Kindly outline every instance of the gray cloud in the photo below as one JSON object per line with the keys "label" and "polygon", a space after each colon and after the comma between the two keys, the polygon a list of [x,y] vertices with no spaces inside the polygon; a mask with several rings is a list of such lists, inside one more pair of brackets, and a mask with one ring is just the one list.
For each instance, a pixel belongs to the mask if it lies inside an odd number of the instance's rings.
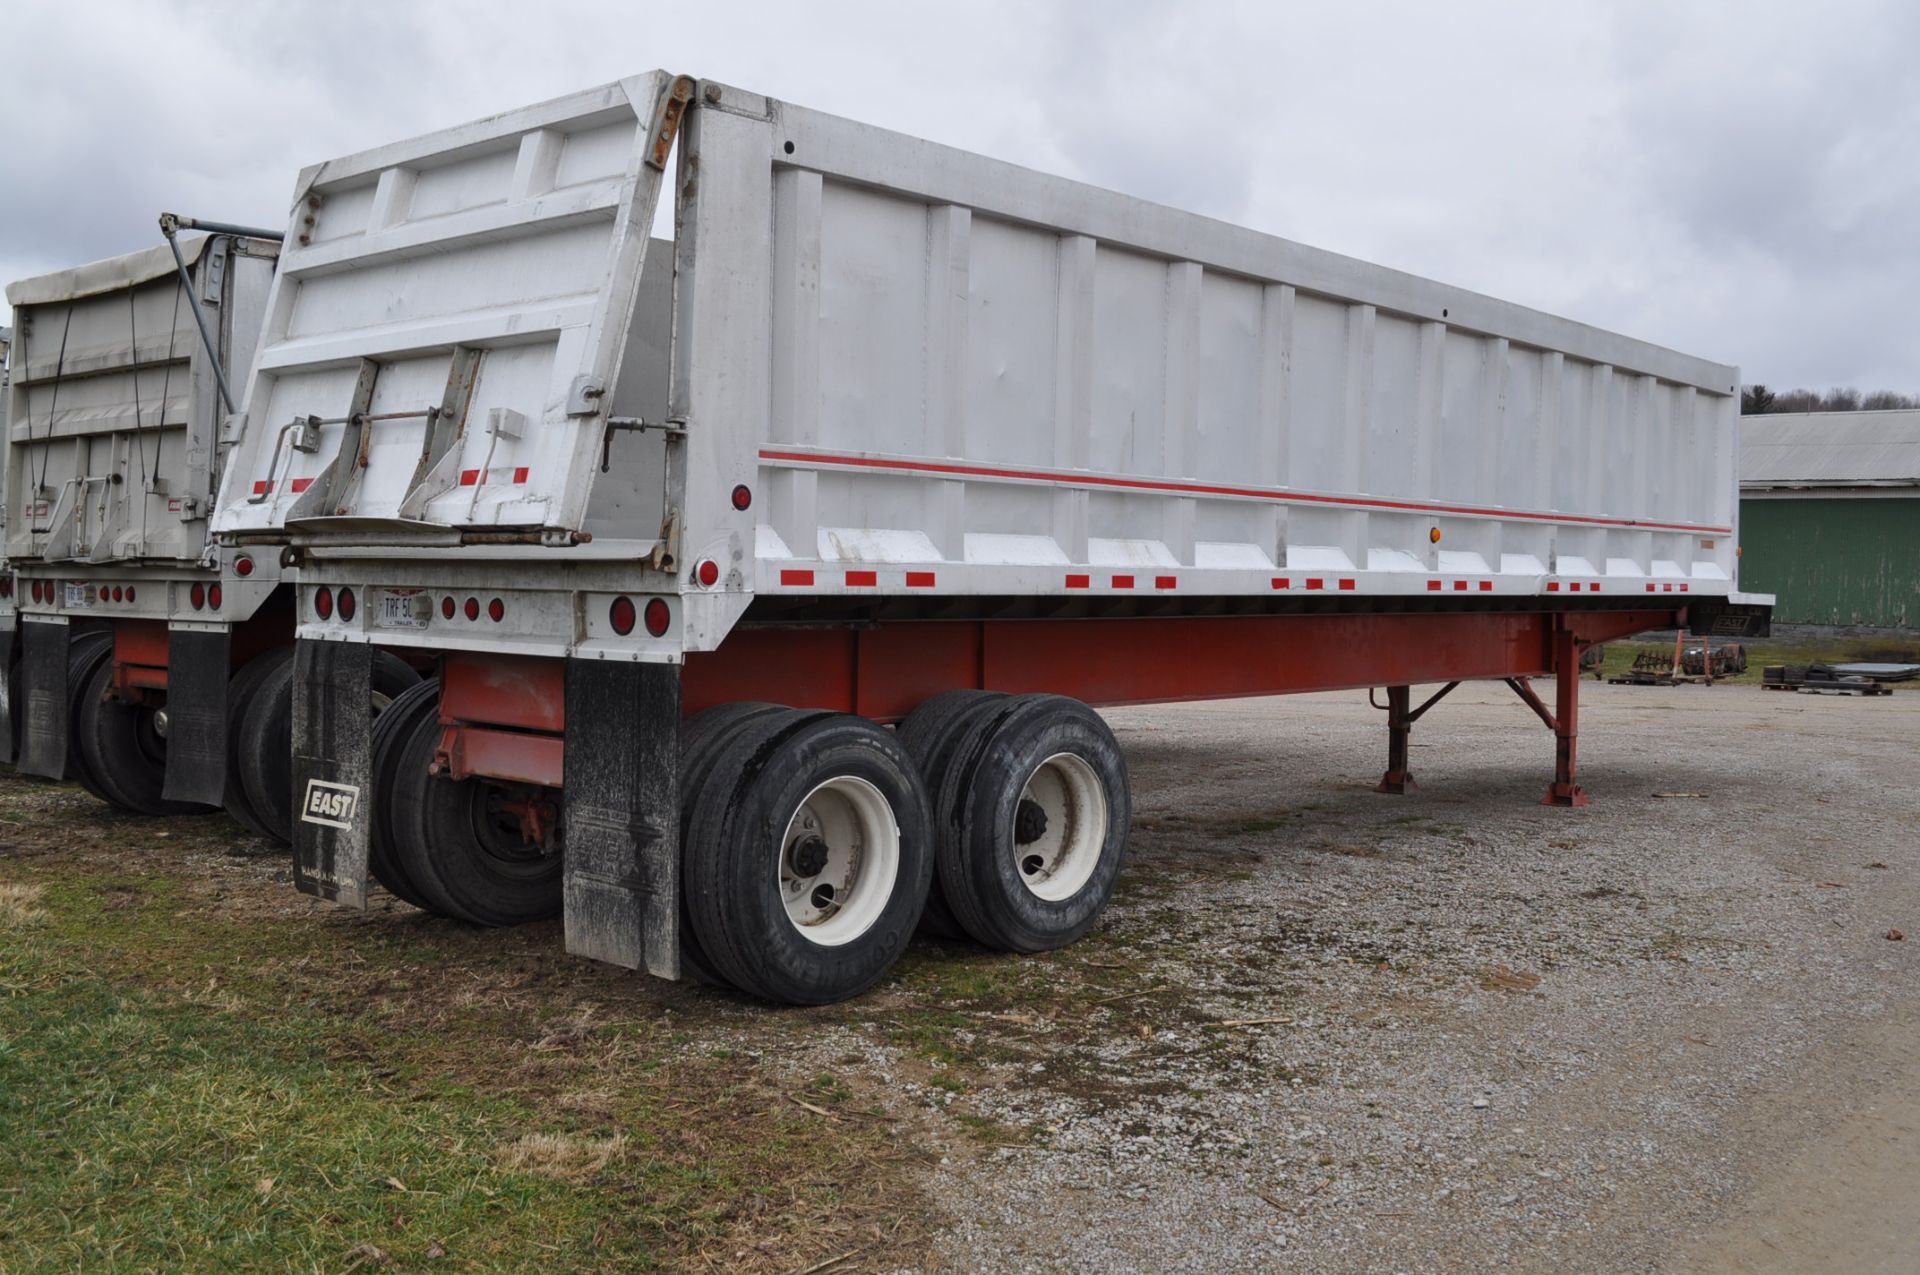
{"label": "gray cloud", "polygon": [[188,0],[58,5],[25,0],[9,9],[9,73],[0,86],[0,278],[13,278],[153,244],[160,209],[278,225],[300,165],[663,64],[1433,276],[1743,366],[1752,380],[1920,389],[1919,240],[1910,229],[1920,198],[1920,78],[1908,73],[1920,10],[1895,0],[1814,7],[1776,0],[1679,6],[1642,0],[1607,6],[1386,2],[1330,7],[1260,3],[903,3],[643,5],[564,0],[236,5]]}

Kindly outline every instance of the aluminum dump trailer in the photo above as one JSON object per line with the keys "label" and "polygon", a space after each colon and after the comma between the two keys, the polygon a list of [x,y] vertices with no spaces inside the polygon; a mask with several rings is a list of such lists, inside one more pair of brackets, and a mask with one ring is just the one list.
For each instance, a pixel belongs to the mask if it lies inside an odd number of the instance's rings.
{"label": "aluminum dump trailer", "polygon": [[[872,985],[919,923],[1019,952],[1067,944],[1096,922],[1125,855],[1129,802],[1124,758],[1091,706],[1367,687],[1388,688],[1389,791],[1406,791],[1412,684],[1507,678],[1558,737],[1549,801],[1574,805],[1577,659],[1588,644],[1659,626],[1741,629],[1765,624],[1765,601],[1736,593],[1735,369],[1405,274],[713,83],[657,72],[305,169],[215,527],[230,552],[285,552],[298,567],[296,880],[303,891],[364,906],[369,876],[421,906],[489,925],[563,914],[569,951],[670,977],[691,969],[774,1001],[831,1001]],[[438,675],[370,727],[359,704],[376,647],[431,656]],[[673,199],[673,243],[648,243],[661,197]],[[1557,676],[1552,707],[1524,679]]]}
{"label": "aluminum dump trailer", "polygon": [[[18,655],[17,636],[17,613],[13,598],[14,577],[4,557],[4,536],[0,536],[0,750],[4,750],[0,761],[12,761],[17,754],[19,740],[18,719],[12,707]],[[12,327],[0,326],[0,436],[4,432],[9,406],[9,362],[12,339]],[[0,523],[4,522],[7,448],[0,447]]]}
{"label": "aluminum dump trailer", "polygon": [[293,602],[272,554],[225,572],[207,534],[214,496],[230,442],[220,381],[225,369],[245,370],[258,338],[279,245],[271,237],[219,232],[153,248],[11,284],[16,333],[5,456],[5,545],[23,618],[12,712],[21,717],[18,765],[26,773],[74,780],[119,808],[150,813],[186,812],[221,805],[227,788],[225,697],[233,664],[273,645],[291,651]]}

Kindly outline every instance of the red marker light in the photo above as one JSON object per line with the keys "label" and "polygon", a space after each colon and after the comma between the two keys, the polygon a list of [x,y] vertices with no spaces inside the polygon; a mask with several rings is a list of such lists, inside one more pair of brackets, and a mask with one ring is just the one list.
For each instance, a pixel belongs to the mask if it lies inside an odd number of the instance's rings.
{"label": "red marker light", "polygon": [[444,618],[450,620],[456,616],[457,604],[452,596],[448,595],[443,597],[440,610]]}
{"label": "red marker light", "polygon": [[117,585],[112,587],[112,600],[117,603],[122,602],[125,596],[125,590],[120,586]]}
{"label": "red marker light", "polygon": [[497,597],[490,600],[487,608],[490,619],[496,623],[502,621],[504,617],[505,609],[503,600]]}
{"label": "red marker light", "polygon": [[655,637],[663,636],[669,627],[670,619],[670,611],[666,602],[658,597],[648,601],[644,609],[644,621],[648,633]]}
{"label": "red marker light", "polygon": [[710,587],[717,583],[720,573],[717,563],[710,559],[700,561],[696,568],[696,577],[702,586]]}
{"label": "red marker light", "polygon": [[250,576],[254,568],[253,560],[249,557],[244,555],[238,557],[234,560],[233,567],[236,574],[244,578]]}
{"label": "red marker light", "polygon": [[217,610],[222,606],[223,592],[221,584],[216,583],[209,586],[207,591],[208,609]]}
{"label": "red marker light", "polygon": [[746,511],[752,504],[752,493],[748,486],[743,484],[734,486],[731,495],[731,503],[737,511]]}
{"label": "red marker light", "polygon": [[480,611],[480,606],[476,598],[469,597],[464,604],[464,614],[469,621],[474,621],[478,619]]}
{"label": "red marker light", "polygon": [[354,592],[349,588],[342,588],[339,593],[338,602],[338,609],[339,617],[344,621],[352,621],[357,608]]}
{"label": "red marker light", "polygon": [[204,608],[206,601],[206,590],[204,584],[196,582],[190,587],[189,598],[192,608],[197,611]]}
{"label": "red marker light", "polygon": [[323,586],[317,589],[313,599],[315,614],[322,620],[329,620],[333,613],[333,596],[331,590],[327,587]]}
{"label": "red marker light", "polygon": [[612,602],[609,609],[609,622],[617,634],[624,636],[631,633],[636,623],[636,610],[631,598],[619,597]]}
{"label": "red marker light", "polygon": [[136,596],[136,590],[135,586],[130,585],[126,587],[125,598],[128,603],[134,603]]}

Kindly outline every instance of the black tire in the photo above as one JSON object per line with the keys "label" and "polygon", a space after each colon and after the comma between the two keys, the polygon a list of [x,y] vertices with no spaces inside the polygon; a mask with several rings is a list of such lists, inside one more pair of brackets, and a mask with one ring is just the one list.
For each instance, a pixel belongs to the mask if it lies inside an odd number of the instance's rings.
{"label": "black tire", "polygon": [[156,710],[142,703],[128,704],[106,698],[112,679],[112,659],[99,658],[79,697],[75,739],[80,753],[108,802],[121,809],[151,816],[207,814],[219,809],[208,805],[168,800],[162,795],[165,775],[165,740],[155,728]]}
{"label": "black tire", "polygon": [[94,763],[82,749],[80,743],[80,716],[83,692],[90,684],[101,662],[110,660],[112,645],[111,634],[94,631],[77,635],[70,641],[68,665],[68,726],[66,767],[67,777],[97,799],[110,805],[118,805],[99,782]]}
{"label": "black tire", "polygon": [[[919,705],[897,726],[898,737],[919,766],[938,825],[943,810],[952,809],[952,796],[943,794],[943,788],[955,782],[954,756],[976,728],[984,713],[1009,698],[1006,694],[979,690],[953,690],[937,694]],[[951,911],[936,870],[919,928],[922,934],[945,940],[959,940],[969,937]]]}
{"label": "black tire", "polygon": [[374,719],[370,751],[372,780],[369,834],[369,873],[393,896],[424,910],[434,910],[426,896],[405,872],[396,853],[391,815],[391,797],[398,762],[399,744],[409,737],[423,715],[436,715],[439,688],[438,679],[423,679],[394,698]]}
{"label": "black tire", "polygon": [[222,805],[230,816],[251,834],[285,845],[288,839],[264,820],[248,800],[240,775],[244,724],[255,699],[266,680],[293,659],[293,649],[289,647],[274,650],[253,659],[230,679],[227,698],[227,764]]}
{"label": "black tire", "polygon": [[[294,666],[292,659],[265,676],[241,725],[237,770],[249,807],[278,840],[291,843],[293,818],[292,705]],[[371,689],[378,702],[385,704],[420,680],[418,673],[391,653],[376,649],[372,652]]]}
{"label": "black tire", "polygon": [[[953,780],[940,788],[945,805],[936,809],[938,870],[949,904],[961,926],[983,945],[1027,953],[1056,949],[1075,941],[1092,928],[1110,898],[1124,862],[1130,818],[1130,793],[1123,754],[1106,723],[1085,704],[1058,695],[1012,697],[979,721],[952,758]],[[1104,824],[1091,824],[1083,855],[1074,860],[1087,873],[1070,894],[1049,898],[1045,865],[1039,850],[1049,835],[1070,833],[1076,825],[1071,817],[1040,818],[1037,833],[1024,806],[1030,783],[1040,783],[1043,764],[1056,786],[1069,776],[1104,804]],[[1055,761],[1063,753],[1074,762]]]}
{"label": "black tire", "polygon": [[[923,783],[911,757],[892,732],[860,717],[792,710],[753,718],[735,731],[716,755],[687,822],[684,893],[698,943],[718,973],[744,991],[775,1003],[821,1005],[857,996],[883,977],[902,953],[920,917],[931,876],[931,822]],[[804,802],[841,799],[815,790],[835,781],[874,803],[868,812],[877,820],[884,805],[895,856],[891,874],[870,876],[847,894],[847,904],[860,899],[859,909],[844,916],[869,918],[830,944],[816,939],[828,929],[807,929],[790,917],[782,893],[782,867],[790,861],[787,837]],[[824,913],[815,924],[830,926],[841,905],[824,881],[808,895]],[[870,845],[871,822],[856,837],[838,839],[837,851]],[[823,875],[817,865],[808,881]]]}
{"label": "black tire", "polygon": [[681,722],[679,762],[682,870],[678,932],[683,972],[698,981],[716,985],[725,983],[701,948],[687,905],[685,854],[690,836],[690,813],[698,807],[705,784],[712,772],[712,760],[734,735],[754,721],[776,713],[794,712],[782,706],[758,701],[740,701],[711,707]]}
{"label": "black tire", "polygon": [[432,910],[478,925],[500,927],[557,917],[562,909],[562,857],[557,849],[549,852],[523,840],[516,821],[494,808],[506,789],[478,777],[457,781],[431,776],[428,770],[440,737],[437,715],[417,714],[412,729],[394,741],[389,794],[381,803],[387,811],[395,864]]}

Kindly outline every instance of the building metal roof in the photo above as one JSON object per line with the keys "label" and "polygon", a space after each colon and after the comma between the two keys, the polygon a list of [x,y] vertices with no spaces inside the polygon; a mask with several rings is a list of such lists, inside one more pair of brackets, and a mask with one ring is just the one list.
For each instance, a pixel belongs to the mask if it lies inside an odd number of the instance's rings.
{"label": "building metal roof", "polygon": [[1740,417],[1740,481],[1743,489],[1920,487],[1920,410],[1764,414]]}

